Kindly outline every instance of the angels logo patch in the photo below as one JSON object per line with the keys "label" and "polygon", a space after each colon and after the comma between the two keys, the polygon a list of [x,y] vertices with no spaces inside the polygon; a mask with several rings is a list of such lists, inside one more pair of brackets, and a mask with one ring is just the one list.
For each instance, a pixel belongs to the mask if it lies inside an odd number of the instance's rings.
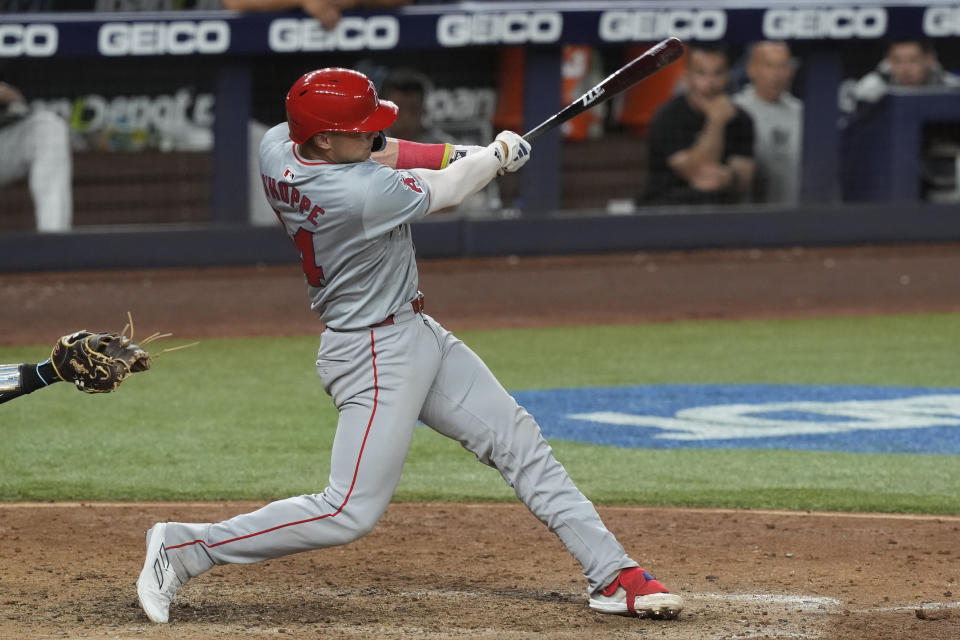
{"label": "angels logo patch", "polygon": [[408,187],[414,191],[418,193],[423,193],[423,192],[418,183],[416,179],[412,177],[408,177],[403,179],[403,183]]}

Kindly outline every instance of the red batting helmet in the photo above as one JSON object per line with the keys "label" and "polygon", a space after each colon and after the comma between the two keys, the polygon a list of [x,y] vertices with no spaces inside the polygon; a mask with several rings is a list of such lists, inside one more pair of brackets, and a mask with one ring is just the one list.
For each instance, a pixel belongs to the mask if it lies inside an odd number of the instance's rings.
{"label": "red batting helmet", "polygon": [[325,68],[306,73],[295,82],[286,96],[286,108],[290,139],[299,144],[304,143],[317,133],[327,131],[372,132],[388,128],[397,118],[398,108],[393,102],[379,99],[373,82],[362,73],[344,68]]}

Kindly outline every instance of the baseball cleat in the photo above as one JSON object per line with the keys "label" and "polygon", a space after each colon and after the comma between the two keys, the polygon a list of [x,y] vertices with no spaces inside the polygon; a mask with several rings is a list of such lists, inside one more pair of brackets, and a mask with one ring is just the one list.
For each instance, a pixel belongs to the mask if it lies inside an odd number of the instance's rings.
{"label": "baseball cleat", "polygon": [[150,620],[156,623],[167,623],[169,615],[169,607],[182,583],[170,563],[165,546],[165,523],[158,523],[146,532],[146,558],[137,583],[138,598],[143,609]]}
{"label": "baseball cleat", "polygon": [[674,619],[678,617],[683,607],[683,599],[678,595],[672,594],[648,572],[638,566],[622,570],[610,585],[591,594],[589,605],[592,609],[605,613],[660,619]]}

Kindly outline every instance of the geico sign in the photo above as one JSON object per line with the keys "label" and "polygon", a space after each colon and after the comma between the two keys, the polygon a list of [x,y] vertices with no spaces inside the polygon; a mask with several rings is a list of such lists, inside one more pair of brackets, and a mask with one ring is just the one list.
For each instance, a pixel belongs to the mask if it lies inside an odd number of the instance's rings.
{"label": "geico sign", "polygon": [[925,36],[932,37],[953,36],[960,35],[960,6],[955,6],[951,7],[930,7],[925,10],[923,20],[923,31]]}
{"label": "geico sign", "polygon": [[16,57],[25,56],[40,57],[51,56],[57,51],[58,41],[58,31],[55,25],[49,24],[1,24],[0,29],[0,57]]}
{"label": "geico sign", "polygon": [[554,11],[514,11],[501,13],[471,13],[448,14],[440,17],[437,24],[437,40],[442,46],[449,47],[472,45],[497,44],[551,43],[559,41],[563,26],[563,19],[561,13]]}
{"label": "geico sign", "polygon": [[226,21],[219,20],[203,21],[144,22],[124,23],[119,22],[105,23],[100,29],[98,35],[98,49],[101,54],[107,56],[154,55],[218,54],[226,51],[230,44],[230,28]]}
{"label": "geico sign", "polygon": [[606,42],[643,41],[659,40],[671,36],[675,36],[681,39],[716,40],[723,38],[726,32],[727,18],[724,10],[640,10],[634,11],[612,10],[603,12],[599,25],[599,37]]}
{"label": "geico sign", "polygon": [[332,50],[351,51],[367,49],[391,49],[396,46],[399,38],[399,22],[394,16],[381,15],[367,18],[352,16],[342,18],[332,30],[325,30],[317,20],[307,18],[303,19],[283,18],[272,21],[269,28],[268,41],[270,49],[275,52],[326,51]]}
{"label": "geico sign", "polygon": [[863,8],[843,7],[839,8],[783,9],[768,9],[763,16],[763,36],[770,39],[823,39],[880,38],[886,33],[888,19],[886,8]]}

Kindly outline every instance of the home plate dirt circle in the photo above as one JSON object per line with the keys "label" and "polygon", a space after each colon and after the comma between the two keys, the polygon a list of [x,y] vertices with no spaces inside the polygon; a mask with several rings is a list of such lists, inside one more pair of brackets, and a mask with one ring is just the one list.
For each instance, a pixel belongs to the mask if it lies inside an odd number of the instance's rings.
{"label": "home plate dirt circle", "polygon": [[601,516],[635,558],[686,600],[681,618],[674,621],[639,620],[596,613],[588,608],[580,570],[555,538],[521,504],[393,504],[373,533],[355,543],[252,565],[219,567],[186,585],[174,603],[168,625],[151,624],[138,606],[134,586],[142,562],[145,530],[158,520],[215,521],[259,507],[257,502],[214,503],[5,504],[0,507],[0,638],[192,638],[202,640],[227,637],[420,638],[586,638],[609,637],[877,639],[956,640],[960,626],[960,607],[955,596],[960,568],[960,517],[810,513],[599,506]]}

